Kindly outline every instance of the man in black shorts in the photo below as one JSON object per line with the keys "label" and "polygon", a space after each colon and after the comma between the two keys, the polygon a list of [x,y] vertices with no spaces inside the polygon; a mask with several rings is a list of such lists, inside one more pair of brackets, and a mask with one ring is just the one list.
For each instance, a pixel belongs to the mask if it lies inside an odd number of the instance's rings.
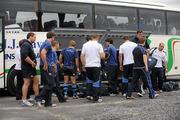
{"label": "man in black shorts", "polygon": [[36,59],[34,51],[32,45],[35,41],[36,39],[36,35],[33,33],[28,33],[27,36],[27,40],[25,41],[24,42],[21,46],[20,52],[21,54],[21,64],[23,77],[24,83],[22,89],[22,106],[33,106],[33,104],[28,101],[27,100],[28,89],[32,79],[33,81],[33,89],[36,97],[39,93],[39,81],[36,75],[37,75],[36,72]]}

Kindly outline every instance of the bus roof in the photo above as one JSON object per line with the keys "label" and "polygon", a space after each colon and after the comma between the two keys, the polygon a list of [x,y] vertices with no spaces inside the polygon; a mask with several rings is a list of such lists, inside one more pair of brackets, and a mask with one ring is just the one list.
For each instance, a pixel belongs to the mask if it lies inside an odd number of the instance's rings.
{"label": "bus roof", "polygon": [[176,7],[167,5],[166,4],[149,2],[148,1],[146,2],[137,1],[133,0],[50,0],[53,1],[57,1],[61,2],[59,1],[63,2],[61,1],[68,2],[84,3],[97,4],[107,5],[120,6],[132,7],[139,8],[155,9],[161,10],[174,11],[180,11],[180,9]]}

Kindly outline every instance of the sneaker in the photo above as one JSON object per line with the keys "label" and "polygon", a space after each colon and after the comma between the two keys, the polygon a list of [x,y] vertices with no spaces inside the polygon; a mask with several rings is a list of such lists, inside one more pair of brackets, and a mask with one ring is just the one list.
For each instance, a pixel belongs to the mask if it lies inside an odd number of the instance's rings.
{"label": "sneaker", "polygon": [[79,97],[77,95],[73,95],[73,99],[78,99]]}
{"label": "sneaker", "polygon": [[64,97],[67,101],[68,97],[67,94],[66,96],[65,94]]}
{"label": "sneaker", "polygon": [[21,106],[26,107],[32,107],[34,105],[31,103],[27,100],[22,100]]}
{"label": "sneaker", "polygon": [[126,97],[126,93],[125,93],[121,96]]}
{"label": "sneaker", "polygon": [[36,104],[38,107],[42,107],[42,101],[37,101]]}
{"label": "sneaker", "polygon": [[54,93],[52,93],[53,98],[54,97],[56,97],[58,96]]}
{"label": "sneaker", "polygon": [[57,105],[56,104],[52,104],[51,107],[57,107]]}
{"label": "sneaker", "polygon": [[160,95],[156,93],[154,96],[154,97],[158,97]]}
{"label": "sneaker", "polygon": [[136,98],[132,96],[128,97],[130,96],[126,96],[126,99],[134,99]]}
{"label": "sneaker", "polygon": [[137,96],[142,97],[143,97],[143,94],[142,94],[138,92],[137,95]]}
{"label": "sneaker", "polygon": [[160,90],[158,91],[161,93],[164,91]]}
{"label": "sneaker", "polygon": [[109,95],[112,97],[116,96],[116,94],[112,93]]}
{"label": "sneaker", "polygon": [[102,98],[100,98],[96,101],[98,102],[99,102],[99,103],[103,101]]}
{"label": "sneaker", "polygon": [[93,97],[91,96],[87,96],[86,99],[91,100],[93,100]]}

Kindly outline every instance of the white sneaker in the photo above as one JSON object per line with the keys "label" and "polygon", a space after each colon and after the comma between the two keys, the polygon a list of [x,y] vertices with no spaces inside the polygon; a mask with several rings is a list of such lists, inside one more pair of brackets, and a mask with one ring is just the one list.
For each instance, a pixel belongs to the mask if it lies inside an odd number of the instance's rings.
{"label": "white sneaker", "polygon": [[22,100],[21,106],[26,107],[32,107],[34,105],[31,103],[27,100]]}
{"label": "white sneaker", "polygon": [[52,104],[51,107],[57,107],[57,105],[56,104]]}
{"label": "white sneaker", "polygon": [[125,93],[121,96],[126,97],[126,93]]}
{"label": "white sneaker", "polygon": [[93,100],[93,97],[91,96],[87,96],[86,99],[91,100]]}
{"label": "white sneaker", "polygon": [[42,103],[41,105],[42,102],[38,101],[37,103],[36,101],[36,105],[39,107],[42,107]]}
{"label": "white sneaker", "polygon": [[154,96],[154,97],[158,97],[160,95],[156,93]]}
{"label": "white sneaker", "polygon": [[161,93],[164,91],[160,90],[158,91]]}
{"label": "white sneaker", "polygon": [[142,94],[138,92],[137,94],[139,97],[143,97],[143,94]]}
{"label": "white sneaker", "polygon": [[102,98],[100,98],[97,100],[99,103],[103,101]]}

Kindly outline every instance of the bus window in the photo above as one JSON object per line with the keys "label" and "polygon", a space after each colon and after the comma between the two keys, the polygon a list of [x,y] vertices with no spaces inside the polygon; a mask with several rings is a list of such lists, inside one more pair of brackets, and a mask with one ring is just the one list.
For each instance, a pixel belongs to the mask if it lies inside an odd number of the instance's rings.
{"label": "bus window", "polygon": [[168,34],[171,35],[180,35],[180,23],[179,25],[180,19],[180,13],[176,12],[167,12],[168,26]]}
{"label": "bus window", "polygon": [[8,0],[4,1],[0,1],[0,5],[1,9],[0,13],[5,15],[3,15],[5,19],[5,26],[10,25],[13,27],[15,27],[19,26],[22,30],[29,31],[37,31],[37,22],[36,9],[35,9],[37,2],[35,1],[30,0],[28,1],[17,1]]}
{"label": "bus window", "polygon": [[25,31],[38,31],[38,22],[37,17],[35,12],[24,12],[18,11],[16,17],[16,24],[17,24]]}
{"label": "bus window", "polygon": [[157,34],[165,34],[165,13],[163,11],[151,10],[144,9],[140,9],[139,13],[140,12],[139,26],[141,30],[146,31],[152,31],[152,33]]}
{"label": "bus window", "polygon": [[2,39],[3,35],[2,37],[3,32],[1,31],[3,30],[2,27],[3,26],[2,23],[2,18],[0,18],[0,51],[2,51],[3,43],[3,37]]}
{"label": "bus window", "polygon": [[54,2],[42,1],[42,11],[44,11],[42,17],[42,25],[44,26],[44,30],[47,31],[53,30],[52,29],[57,27],[68,28],[92,28],[92,9],[91,5],[82,4],[72,3]]}
{"label": "bus window", "polygon": [[137,16],[136,9],[134,8],[119,7],[107,6],[100,5],[96,5],[95,8],[95,15],[96,28],[99,29],[111,29],[128,30],[137,30]]}

